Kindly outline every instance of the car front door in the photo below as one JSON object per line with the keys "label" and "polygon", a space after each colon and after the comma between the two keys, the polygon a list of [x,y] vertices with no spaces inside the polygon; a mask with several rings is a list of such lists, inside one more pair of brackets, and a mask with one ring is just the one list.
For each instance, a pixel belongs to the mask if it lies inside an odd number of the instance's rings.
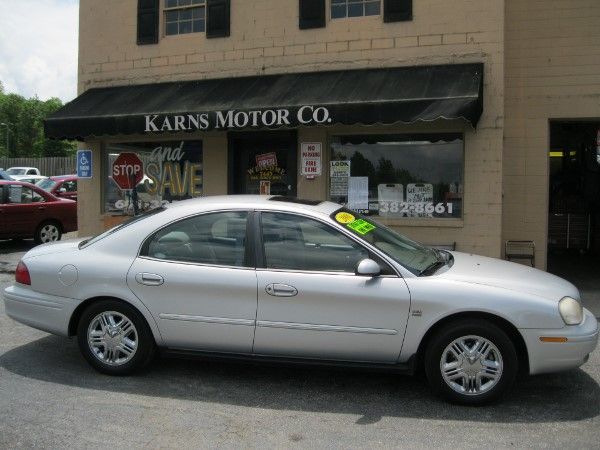
{"label": "car front door", "polygon": [[376,277],[355,276],[355,268],[358,262],[367,257],[377,258],[360,244],[324,222],[289,213],[263,212],[261,216],[262,244],[262,267],[257,268],[258,292],[258,305],[254,349],[255,354],[352,361],[361,361],[394,363],[397,359],[401,350],[410,304],[410,295],[404,279],[398,275],[382,260],[378,261],[383,269],[383,275]]}
{"label": "car front door", "polygon": [[128,284],[132,290],[150,310],[157,323],[164,342],[169,347],[194,350],[251,353],[254,334],[256,311],[256,278],[252,254],[247,247],[246,232],[249,214],[244,210],[203,214],[186,218],[162,228],[147,239],[128,274]]}

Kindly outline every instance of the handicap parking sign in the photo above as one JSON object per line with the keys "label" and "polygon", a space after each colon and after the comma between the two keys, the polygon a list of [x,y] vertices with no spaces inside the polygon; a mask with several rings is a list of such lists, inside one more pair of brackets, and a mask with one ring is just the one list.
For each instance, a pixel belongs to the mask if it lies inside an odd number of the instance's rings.
{"label": "handicap parking sign", "polygon": [[77,150],[77,174],[78,178],[92,178],[92,150]]}

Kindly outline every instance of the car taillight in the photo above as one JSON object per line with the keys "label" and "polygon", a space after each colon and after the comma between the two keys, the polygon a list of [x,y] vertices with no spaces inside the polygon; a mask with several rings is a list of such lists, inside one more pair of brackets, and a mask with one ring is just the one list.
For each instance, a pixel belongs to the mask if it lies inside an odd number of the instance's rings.
{"label": "car taillight", "polygon": [[17,283],[28,285],[31,285],[31,280],[29,272],[27,266],[21,261],[20,261],[17,266],[15,273],[15,279]]}

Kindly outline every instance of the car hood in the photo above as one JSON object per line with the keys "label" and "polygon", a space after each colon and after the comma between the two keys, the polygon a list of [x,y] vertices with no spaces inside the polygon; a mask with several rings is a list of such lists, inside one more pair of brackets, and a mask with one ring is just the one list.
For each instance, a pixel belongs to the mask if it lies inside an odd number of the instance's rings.
{"label": "car hood", "polygon": [[78,248],[78,244],[85,238],[77,238],[68,240],[60,241],[39,245],[33,248],[26,253],[23,258],[24,260],[28,258],[40,256],[50,254],[55,254],[67,252],[79,249]]}
{"label": "car hood", "polygon": [[440,270],[436,276],[460,282],[491,286],[529,294],[557,301],[566,296],[580,299],[579,291],[573,284],[561,278],[543,271],[527,266],[498,259],[458,252],[450,252],[454,258],[454,265],[445,271]]}

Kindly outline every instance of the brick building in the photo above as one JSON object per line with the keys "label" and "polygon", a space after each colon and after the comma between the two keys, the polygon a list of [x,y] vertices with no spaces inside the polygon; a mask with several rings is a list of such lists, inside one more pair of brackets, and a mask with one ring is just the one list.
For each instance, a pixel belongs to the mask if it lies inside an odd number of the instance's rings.
{"label": "brick building", "polygon": [[[338,201],[379,219],[411,237],[430,244],[456,244],[457,250],[501,257],[506,239],[536,241],[536,266],[545,267],[548,242],[563,245],[561,238],[574,221],[587,222],[587,247],[593,246],[595,204],[591,199],[598,172],[595,141],[600,119],[599,29],[600,3],[594,0],[318,0],[80,0],[79,96],[45,123],[49,136],[80,139],[82,148],[92,149],[94,178],[80,182],[79,207],[80,234],[97,233],[131,213],[131,199],[110,180],[112,163],[121,152],[135,152],[145,161],[145,177],[136,189],[142,210],[165,200],[229,193],[269,193]],[[592,186],[566,195],[564,178],[592,179]]]}

